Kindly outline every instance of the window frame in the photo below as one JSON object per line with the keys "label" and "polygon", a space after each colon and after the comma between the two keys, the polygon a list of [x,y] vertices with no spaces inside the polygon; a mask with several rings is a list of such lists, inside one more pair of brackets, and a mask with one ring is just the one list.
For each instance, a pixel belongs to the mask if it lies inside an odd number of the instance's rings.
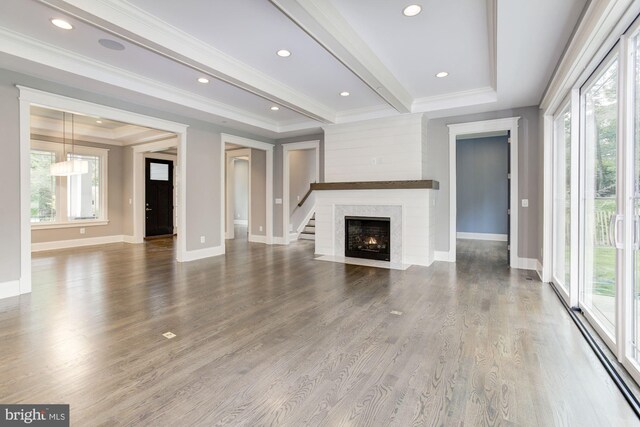
{"label": "window frame", "polygon": [[[552,153],[551,157],[552,165],[552,183],[551,187],[552,197],[552,214],[553,216],[551,230],[552,235],[551,244],[552,244],[551,277],[554,282],[559,285],[558,288],[567,302],[571,301],[572,285],[577,281],[577,277],[574,277],[573,265],[577,255],[574,251],[573,241],[574,237],[574,226],[577,219],[576,210],[576,206],[574,206],[574,191],[575,193],[574,169],[578,167],[577,163],[578,157],[574,149],[574,143],[576,136],[574,133],[574,124],[576,120],[572,106],[572,98],[570,93],[563,101],[560,106],[552,117]],[[570,284],[564,283],[564,278],[558,278],[556,275],[556,251],[557,225],[555,224],[556,204],[556,198],[557,190],[556,185],[558,161],[556,157],[556,150],[559,143],[557,130],[556,126],[559,119],[563,119],[564,115],[570,113],[570,153],[571,167],[569,179],[571,184],[569,208],[570,212],[570,229],[569,244],[572,250],[570,255],[569,264],[563,267],[568,271],[570,278]],[[563,162],[566,165],[566,152]],[[565,139],[560,143],[566,144]]]}
{"label": "window frame", "polygon": [[68,228],[92,226],[101,226],[109,224],[108,213],[108,157],[109,149],[75,144],[73,149],[67,144],[66,148],[61,144],[48,141],[38,140],[31,140],[31,150],[47,151],[55,153],[56,162],[67,160],[67,155],[72,153],[77,154],[95,156],[100,158],[100,207],[100,217],[95,219],[71,220],[68,219],[67,203],[68,187],[68,177],[55,177],[56,201],[56,213],[55,220],[51,222],[41,223],[30,223],[31,230]]}

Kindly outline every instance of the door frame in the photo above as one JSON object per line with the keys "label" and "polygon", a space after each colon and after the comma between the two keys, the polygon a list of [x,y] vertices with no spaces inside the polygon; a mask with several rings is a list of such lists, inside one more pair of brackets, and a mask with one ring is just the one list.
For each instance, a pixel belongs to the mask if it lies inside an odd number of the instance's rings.
{"label": "door frame", "polygon": [[273,151],[274,145],[264,142],[230,134],[222,133],[220,148],[221,152],[220,167],[220,189],[222,196],[222,201],[220,211],[220,236],[225,236],[226,221],[224,220],[227,206],[225,194],[226,178],[226,162],[225,147],[226,143],[235,144],[244,147],[261,150],[266,152],[266,176],[265,191],[266,197],[265,244],[273,244]]}
{"label": "door frame", "polygon": [[[178,165],[181,175],[185,174],[184,161],[186,152],[187,134],[187,125],[137,113],[47,92],[20,85],[16,85],[19,91],[20,151],[20,208],[21,262],[20,266],[21,274],[17,290],[19,294],[30,293],[32,288],[31,277],[31,257],[30,186],[30,161],[31,139],[30,109],[32,105],[40,106],[79,113],[161,130],[171,132],[177,135],[178,157]],[[179,187],[181,211],[179,216],[178,231],[177,261],[183,262],[186,251],[186,232],[185,197],[186,181],[183,175]],[[133,236],[122,236],[125,241],[133,240]]]}
{"label": "door frame", "polygon": [[283,202],[282,206],[283,222],[283,240],[284,244],[290,244],[290,234],[289,230],[290,224],[290,215],[288,214],[290,207],[289,196],[290,198],[290,181],[289,158],[289,153],[292,151],[303,150],[314,150],[315,154],[316,172],[316,182],[320,182],[320,140],[309,140],[311,141],[306,141],[282,144],[282,152],[283,158],[282,162],[283,166]]}
{"label": "door frame", "polygon": [[536,269],[526,259],[518,257],[518,207],[519,203],[518,194],[519,177],[518,164],[518,124],[520,116],[499,119],[452,124],[448,125],[449,131],[449,247],[446,261],[456,262],[457,214],[457,136],[502,131],[510,131],[510,172],[511,177],[510,188],[510,221],[509,228],[511,250],[509,264],[511,268]]}

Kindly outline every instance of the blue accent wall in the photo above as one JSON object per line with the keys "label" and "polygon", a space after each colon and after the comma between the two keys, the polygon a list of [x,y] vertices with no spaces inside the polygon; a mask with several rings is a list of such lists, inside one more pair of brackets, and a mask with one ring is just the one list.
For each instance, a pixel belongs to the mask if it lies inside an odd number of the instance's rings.
{"label": "blue accent wall", "polygon": [[508,234],[508,161],[508,145],[507,136],[470,139],[457,140],[457,231],[471,233]]}

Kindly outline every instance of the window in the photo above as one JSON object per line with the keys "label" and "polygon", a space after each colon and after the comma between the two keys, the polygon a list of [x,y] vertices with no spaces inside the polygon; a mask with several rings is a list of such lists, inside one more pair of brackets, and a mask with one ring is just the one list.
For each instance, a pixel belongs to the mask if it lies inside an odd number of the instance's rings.
{"label": "window", "polygon": [[31,150],[31,204],[30,206],[32,223],[49,223],[55,221],[56,215],[56,183],[55,179],[49,172],[51,164],[56,163],[56,153],[51,151],[39,150]]}
{"label": "window", "polygon": [[88,162],[88,173],[80,175],[76,175],[68,177],[67,194],[67,209],[69,221],[98,219],[101,217],[100,188],[101,179],[100,175],[101,169],[100,165],[101,161],[100,156],[94,155],[67,154],[67,160],[80,160]]}
{"label": "window", "polygon": [[[32,141],[31,158],[31,223],[34,228],[65,226],[79,222],[86,223],[103,223],[107,220],[106,191],[108,150],[104,149],[76,145],[72,154],[69,146],[65,157],[62,144],[37,141]],[[51,164],[66,160],[80,160],[88,162],[88,173],[66,177],[59,177],[51,176],[50,171]]]}

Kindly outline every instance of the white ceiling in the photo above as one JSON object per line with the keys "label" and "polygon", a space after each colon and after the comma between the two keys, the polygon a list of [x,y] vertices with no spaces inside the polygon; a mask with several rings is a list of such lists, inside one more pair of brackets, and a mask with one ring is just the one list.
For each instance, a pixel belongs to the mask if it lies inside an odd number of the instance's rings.
{"label": "white ceiling", "polygon": [[[270,139],[314,132],[324,124],[413,112],[425,112],[431,117],[536,105],[587,0],[542,0],[523,2],[496,0],[421,0],[423,12],[409,19],[401,14],[406,2],[397,0],[242,0],[190,0],[159,2],[155,0],[2,0],[0,8],[0,67],[34,75],[66,85],[71,80],[78,88],[112,96],[124,92],[131,99],[135,93],[162,100],[158,108],[174,111],[179,107],[183,115],[250,132]],[[75,25],[73,31],[63,31],[48,23],[51,17],[63,17]],[[124,51],[112,51],[97,44],[100,38],[115,40],[126,46]],[[293,53],[289,58],[279,58],[274,52],[285,47]],[[206,74],[211,82],[205,86],[195,80]],[[450,72],[444,80],[434,77],[438,71]],[[350,97],[340,97],[340,91],[350,91]],[[269,108],[278,104],[278,112]]]}

